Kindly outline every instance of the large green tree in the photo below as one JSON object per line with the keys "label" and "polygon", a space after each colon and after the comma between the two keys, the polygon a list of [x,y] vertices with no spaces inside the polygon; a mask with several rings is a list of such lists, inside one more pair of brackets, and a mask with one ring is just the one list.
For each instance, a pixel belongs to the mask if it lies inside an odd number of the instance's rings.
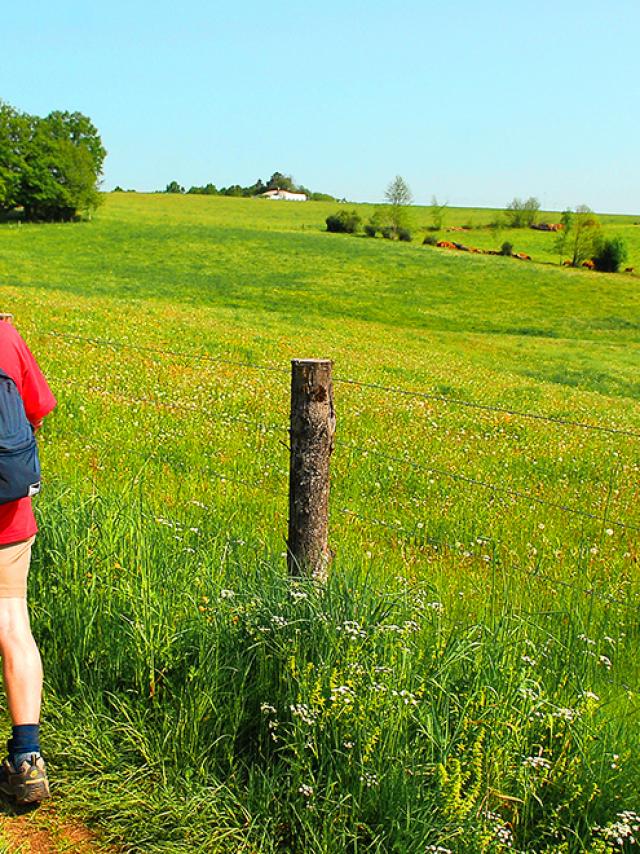
{"label": "large green tree", "polygon": [[19,204],[21,179],[25,163],[25,152],[31,133],[29,118],[21,114],[8,104],[0,102],[0,210],[10,210]]}
{"label": "large green tree", "polygon": [[572,212],[569,208],[563,212],[561,220],[564,229],[558,233],[556,240],[556,250],[562,255],[567,253],[571,256],[569,260],[572,266],[576,267],[593,256],[601,231],[600,224],[596,215],[587,205],[580,205]]}
{"label": "large green tree", "polygon": [[101,201],[98,186],[106,153],[97,130],[90,120],[82,114],[56,111],[43,118],[20,113],[8,105],[0,104],[0,209],[23,208],[25,218],[35,220],[71,220],[80,213],[92,211]]}
{"label": "large green tree", "polygon": [[266,190],[278,189],[290,191],[295,191],[296,187],[292,176],[275,171],[266,184]]}

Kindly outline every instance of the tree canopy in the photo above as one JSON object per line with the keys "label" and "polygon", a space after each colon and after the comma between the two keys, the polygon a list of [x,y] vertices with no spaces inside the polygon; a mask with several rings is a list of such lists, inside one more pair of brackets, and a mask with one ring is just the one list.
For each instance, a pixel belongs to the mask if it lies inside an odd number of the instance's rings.
{"label": "tree canopy", "polygon": [[0,209],[5,212],[21,207],[27,220],[70,220],[82,212],[89,212],[101,202],[98,186],[106,153],[97,130],[89,118],[81,113],[55,111],[43,118],[20,112],[4,102],[0,102]]}
{"label": "tree canopy", "polygon": [[534,224],[540,207],[540,201],[535,197],[530,197],[524,201],[516,196],[507,206],[505,210],[505,215],[509,226],[513,228],[518,228],[529,227]]}
{"label": "tree canopy", "polygon": [[580,205],[573,211],[568,209],[563,212],[561,220],[564,229],[556,236],[556,250],[563,256],[566,252],[571,256],[569,260],[572,266],[578,266],[586,260],[591,259],[600,235],[600,224],[596,215],[587,205]]}
{"label": "tree canopy", "polygon": [[[313,193],[307,188],[302,185],[297,185],[291,176],[276,170],[266,182],[259,178],[252,184],[245,186],[234,184],[218,188],[215,184],[211,183],[201,186],[191,186],[187,192],[190,194],[221,195],[236,197],[249,197],[260,196],[268,190],[280,189],[295,192],[305,193],[309,199],[315,200],[334,201],[335,197],[321,193]],[[170,186],[180,187],[178,182],[173,181],[164,192],[181,192],[183,190],[169,189]]]}
{"label": "tree canopy", "polygon": [[407,223],[406,208],[413,202],[413,195],[407,183],[401,176],[397,175],[390,183],[385,192],[385,198],[389,205],[388,211],[380,213],[382,218],[388,220],[388,226],[395,237],[399,236],[400,231],[407,231]]}

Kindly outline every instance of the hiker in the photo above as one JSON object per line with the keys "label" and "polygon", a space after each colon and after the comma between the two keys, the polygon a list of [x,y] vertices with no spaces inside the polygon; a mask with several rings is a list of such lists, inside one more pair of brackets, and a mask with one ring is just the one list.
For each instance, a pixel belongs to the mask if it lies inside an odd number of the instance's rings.
{"label": "hiker", "polygon": [[[12,736],[7,743],[8,754],[0,767],[0,791],[15,798],[18,804],[34,803],[49,797],[49,787],[44,759],[40,755],[39,727],[43,676],[40,655],[31,632],[26,596],[27,579],[32,547],[37,529],[30,496],[39,490],[39,466],[33,434],[41,427],[44,417],[54,409],[56,401],[31,352],[13,325],[10,313],[0,316],[0,438],[3,442],[0,457],[0,652],[8,707],[13,726]],[[25,458],[33,467],[34,473],[25,462]],[[16,494],[26,496],[11,500]],[[16,459],[22,461],[19,471]]]}

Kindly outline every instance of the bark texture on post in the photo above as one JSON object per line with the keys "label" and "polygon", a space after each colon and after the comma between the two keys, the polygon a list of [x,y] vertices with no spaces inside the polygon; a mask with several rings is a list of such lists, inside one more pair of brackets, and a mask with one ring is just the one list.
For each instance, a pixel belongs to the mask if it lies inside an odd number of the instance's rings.
{"label": "bark texture on post", "polygon": [[292,360],[291,388],[289,515],[288,547],[287,560],[289,573],[293,575],[310,575],[321,580],[326,580],[331,554],[328,543],[329,470],[330,456],[333,450],[336,420],[333,399],[332,364],[331,360]]}

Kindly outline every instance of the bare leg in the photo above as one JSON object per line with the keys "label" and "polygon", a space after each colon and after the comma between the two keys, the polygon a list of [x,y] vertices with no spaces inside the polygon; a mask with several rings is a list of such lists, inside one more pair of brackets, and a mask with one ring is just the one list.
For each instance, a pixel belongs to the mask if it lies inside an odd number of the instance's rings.
{"label": "bare leg", "polygon": [[0,598],[0,653],[2,660],[4,682],[10,716],[14,725],[39,723],[41,703],[43,675],[40,655],[31,631],[26,599],[22,598]]}

